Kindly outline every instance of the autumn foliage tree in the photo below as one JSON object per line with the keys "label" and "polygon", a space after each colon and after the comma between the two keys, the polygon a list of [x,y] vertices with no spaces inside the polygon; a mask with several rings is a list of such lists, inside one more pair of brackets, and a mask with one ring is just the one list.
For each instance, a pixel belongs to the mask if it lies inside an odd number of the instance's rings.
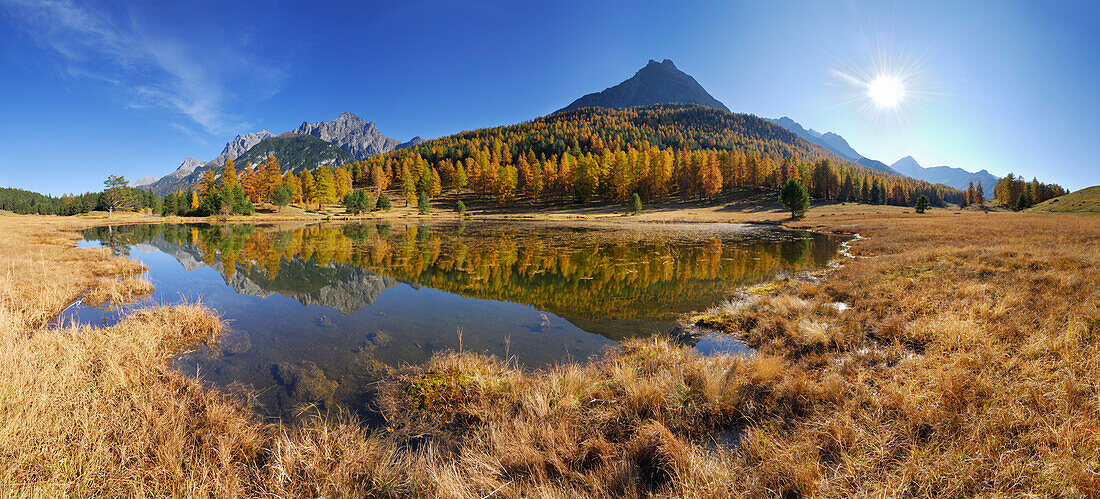
{"label": "autumn foliage tree", "polygon": [[204,172],[200,180],[198,190],[199,196],[204,195],[212,188],[216,185],[216,177],[213,169],[206,169]]}
{"label": "autumn foliage tree", "polygon": [[1022,196],[1028,201],[1027,206],[1067,194],[1067,190],[1056,184],[1048,184],[1042,183],[1035,179],[1029,182],[1010,173],[995,184],[994,197],[997,203],[1003,206],[1014,209],[1021,204],[1019,202]]}
{"label": "autumn foliage tree", "polygon": [[259,201],[264,202],[271,201],[271,195],[274,189],[282,183],[282,170],[278,160],[274,155],[269,155],[265,160],[262,171],[262,181],[259,193]]}
{"label": "autumn foliage tree", "polygon": [[314,178],[311,172],[307,169],[303,169],[299,176],[300,184],[302,192],[301,197],[303,203],[310,203],[314,201],[313,192],[314,194]]}
{"label": "autumn foliage tree", "polygon": [[283,175],[283,184],[291,191],[291,203],[298,203],[302,202],[302,187],[299,177],[288,171]]}
{"label": "autumn foliage tree", "polygon": [[228,158],[225,163],[222,175],[222,181],[223,185],[231,186],[235,186],[239,184],[239,178],[232,158]]}
{"label": "autumn foliage tree", "polygon": [[352,190],[352,179],[351,175],[346,167],[342,166],[334,169],[334,199],[343,199],[345,195]]}
{"label": "autumn foliage tree", "polygon": [[327,166],[322,166],[316,169],[314,179],[314,186],[312,194],[312,201],[318,204],[318,208],[325,204],[333,204],[337,201],[335,183],[333,170]]}

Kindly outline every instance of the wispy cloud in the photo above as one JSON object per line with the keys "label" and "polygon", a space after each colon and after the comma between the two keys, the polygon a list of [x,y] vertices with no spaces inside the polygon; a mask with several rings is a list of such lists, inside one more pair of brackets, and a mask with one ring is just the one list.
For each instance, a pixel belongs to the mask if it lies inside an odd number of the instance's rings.
{"label": "wispy cloud", "polygon": [[[201,35],[196,34],[195,39],[173,39],[164,34],[169,31],[146,25],[131,14],[114,14],[71,0],[0,0],[0,6],[7,7],[26,31],[41,44],[58,54],[64,76],[90,79],[110,85],[122,91],[128,106],[162,108],[182,115],[211,135],[237,132],[249,126],[246,120],[232,112],[230,104],[238,98],[263,99],[277,92],[286,80],[285,72],[261,61],[226,40],[216,45],[198,43]],[[242,95],[235,93],[234,88],[248,89]]]}

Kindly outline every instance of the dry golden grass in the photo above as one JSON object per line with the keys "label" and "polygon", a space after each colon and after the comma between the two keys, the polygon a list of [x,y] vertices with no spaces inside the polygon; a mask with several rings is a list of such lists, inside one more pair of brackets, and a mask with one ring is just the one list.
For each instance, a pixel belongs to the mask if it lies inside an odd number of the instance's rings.
{"label": "dry golden grass", "polygon": [[529,372],[497,359],[462,352],[437,355],[425,365],[405,368],[382,384],[381,407],[390,424],[372,433],[344,416],[308,418],[295,428],[259,423],[240,399],[205,388],[168,370],[171,353],[192,343],[216,341],[219,322],[199,304],[142,310],[111,328],[48,328],[49,319],[75,298],[100,293],[117,301],[140,294],[111,288],[140,274],[141,268],[98,250],[76,250],[56,219],[3,217],[0,262],[5,270],[0,325],[0,495],[192,495],[512,497],[949,496],[1088,496],[1100,494],[1100,226],[1095,217],[1011,214],[815,216],[801,224],[865,235],[852,249],[858,257],[814,284],[794,279],[733,301],[702,316],[759,349],[754,358],[702,357],[665,339],[632,340],[597,361]]}
{"label": "dry golden grass", "polygon": [[64,308],[85,294],[102,303],[111,299],[132,298],[151,292],[152,287],[141,284],[142,280],[136,277],[146,270],[141,263],[127,259],[111,258],[109,249],[84,249],[74,250],[73,245],[81,238],[76,234],[57,229],[72,223],[55,217],[41,217],[36,224],[23,215],[0,218],[0,232],[4,236],[0,242],[2,254],[0,281],[0,325],[12,329],[40,327],[55,316]]}
{"label": "dry golden grass", "polygon": [[1031,211],[1040,212],[1065,212],[1088,213],[1100,213],[1100,186],[1092,186],[1038,204],[1033,207]]}

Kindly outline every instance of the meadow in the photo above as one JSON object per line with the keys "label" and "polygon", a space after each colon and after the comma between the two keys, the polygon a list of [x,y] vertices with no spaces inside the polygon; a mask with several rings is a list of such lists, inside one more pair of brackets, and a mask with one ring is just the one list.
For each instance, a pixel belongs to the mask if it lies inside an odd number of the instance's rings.
{"label": "meadow", "polygon": [[77,230],[103,221],[22,216],[0,216],[0,491],[1,496],[107,495],[545,497],[744,497],[957,496],[992,495],[1092,496],[1100,493],[1100,257],[1100,218],[1094,216],[936,211],[925,215],[831,210],[826,206],[788,226],[860,234],[844,264],[818,277],[795,276],[772,285],[742,290],[718,307],[684,318],[735,335],[758,351],[753,357],[703,356],[669,338],[631,340],[590,363],[570,363],[543,370],[522,370],[511,361],[463,352],[440,353],[423,365],[405,367],[380,383],[383,428],[369,431],[345,413],[306,414],[295,426],[259,421],[244,391],[217,391],[168,368],[172,355],[192,345],[217,342],[222,321],[200,303],[139,309],[114,327],[57,326],[52,319],[76,299],[117,303],[151,292],[140,265],[101,249],[74,248]]}

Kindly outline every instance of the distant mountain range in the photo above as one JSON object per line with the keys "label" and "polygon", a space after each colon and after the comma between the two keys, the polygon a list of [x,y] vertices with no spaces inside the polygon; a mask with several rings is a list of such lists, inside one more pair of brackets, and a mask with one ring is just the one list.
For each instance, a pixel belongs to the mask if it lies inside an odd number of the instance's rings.
{"label": "distant mountain range", "polygon": [[831,132],[822,133],[812,129],[807,129],[787,116],[777,119],[767,119],[771,122],[783,127],[806,140],[819,145],[848,160],[875,170],[890,174],[898,175],[899,173],[881,162],[866,158],[856,152],[842,136]]}
{"label": "distant mountain range", "polygon": [[[297,171],[322,165],[341,165],[398,149],[419,145],[425,141],[419,135],[406,143],[382,135],[374,123],[346,111],[333,120],[314,123],[304,122],[295,130],[276,136],[266,130],[239,135],[227,144],[219,156],[205,163],[189,157],[173,172],[160,178],[144,177],[133,184],[160,194],[189,188],[196,184],[206,171],[212,169],[219,175],[227,159],[234,159],[239,170],[260,163],[269,155],[277,156],[284,171]],[[671,60],[666,59],[661,62],[651,60],[630,78],[610,88],[582,96],[557,112],[571,111],[588,107],[619,109],[628,107],[678,103],[700,105],[730,112],[726,106],[708,93],[694,78],[678,69]],[[992,194],[997,178],[984,170],[974,173],[946,166],[923,168],[909,155],[889,166],[879,161],[862,156],[841,135],[805,128],[788,116],[766,120],[810,143],[821,147],[842,159],[883,173],[906,176],[934,183],[942,183],[958,189],[965,189],[970,181],[982,184],[987,195]]]}
{"label": "distant mountain range", "polygon": [[403,147],[410,147],[421,143],[425,140],[418,136],[407,142],[401,142],[385,136],[378,131],[375,124],[345,110],[334,120],[314,123],[304,122],[295,130],[277,136],[266,130],[239,135],[227,143],[218,157],[206,162],[187,157],[176,170],[161,178],[143,177],[133,185],[161,194],[192,188],[207,170],[213,169],[219,177],[227,159],[234,159],[238,169],[263,162],[268,155],[275,155],[284,171],[298,172],[305,168],[312,168],[324,164],[337,166]]}
{"label": "distant mountain range", "polygon": [[941,183],[959,189],[966,189],[970,182],[981,183],[986,196],[990,196],[998,178],[984,169],[975,173],[949,166],[923,167],[911,156],[907,156],[888,166],[882,162],[864,157],[854,150],[842,136],[831,132],[822,133],[812,129],[807,129],[787,116],[776,119],[768,119],[773,123],[780,125],[806,140],[822,146],[838,155],[856,163],[883,172],[905,176],[933,183]]}
{"label": "distant mountain range", "polygon": [[678,69],[671,60],[666,59],[659,63],[651,59],[646,66],[641,69],[631,78],[605,90],[583,96],[559,111],[568,111],[587,107],[620,108],[667,103],[676,103],[697,104],[729,111],[727,107],[708,93],[694,78]]}
{"label": "distant mountain range", "polygon": [[975,173],[958,168],[947,166],[923,167],[911,156],[907,156],[890,165],[894,169],[904,175],[934,183],[942,183],[956,188],[965,190],[970,182],[982,185],[984,193],[987,198],[992,197],[996,183],[999,178],[991,174],[986,170],[981,170]]}

